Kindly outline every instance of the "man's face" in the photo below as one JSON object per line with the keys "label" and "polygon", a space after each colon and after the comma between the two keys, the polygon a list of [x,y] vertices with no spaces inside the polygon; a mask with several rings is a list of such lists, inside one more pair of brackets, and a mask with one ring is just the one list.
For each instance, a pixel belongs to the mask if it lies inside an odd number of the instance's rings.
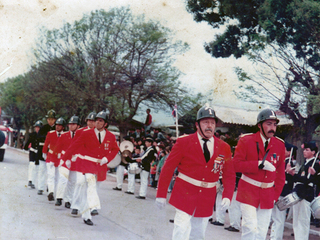
{"label": "man's face", "polygon": [[[197,131],[201,136],[201,137],[209,139],[209,138],[213,137],[215,130],[216,126],[216,122],[215,119],[211,118],[203,118],[205,119],[201,119],[199,123],[197,121],[196,125]],[[201,129],[202,131],[199,130]]]}
{"label": "man's face", "polygon": [[145,146],[147,147],[149,147],[153,144],[151,142],[147,141],[145,141]]}
{"label": "man's face", "polygon": [[69,126],[69,130],[73,132],[77,130],[78,126],[76,123],[69,123],[68,126]]}
{"label": "man's face", "polygon": [[38,133],[40,129],[40,127],[36,126],[35,128],[35,132]]}
{"label": "man's face", "polygon": [[315,153],[315,151],[311,151],[311,149],[309,148],[305,148],[303,151],[304,158],[308,159],[314,157]]}
{"label": "man's face", "polygon": [[56,120],[55,118],[47,118],[47,123],[51,126],[53,126]]}
{"label": "man's face", "polygon": [[103,119],[99,118],[97,118],[95,122],[95,127],[96,127],[98,131],[102,131],[105,127],[107,124]]}
{"label": "man's face", "polygon": [[95,121],[93,120],[87,120],[87,126],[90,128],[94,128],[95,126]]}
{"label": "man's face", "polygon": [[277,121],[275,120],[267,120],[265,121],[261,124],[259,124],[260,133],[266,137],[268,139],[273,137],[276,131],[277,125]]}
{"label": "man's face", "polygon": [[55,130],[59,132],[61,132],[63,129],[64,128],[63,125],[58,125],[60,124],[56,125],[55,126]]}

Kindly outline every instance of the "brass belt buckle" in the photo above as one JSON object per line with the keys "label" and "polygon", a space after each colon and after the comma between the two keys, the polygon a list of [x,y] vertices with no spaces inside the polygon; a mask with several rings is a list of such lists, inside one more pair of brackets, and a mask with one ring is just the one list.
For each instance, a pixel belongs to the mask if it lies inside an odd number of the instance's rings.
{"label": "brass belt buckle", "polygon": [[206,182],[201,182],[200,186],[201,184],[201,187],[206,188],[208,187],[208,183]]}
{"label": "brass belt buckle", "polygon": [[267,188],[268,187],[268,183],[263,182],[261,185],[261,188]]}

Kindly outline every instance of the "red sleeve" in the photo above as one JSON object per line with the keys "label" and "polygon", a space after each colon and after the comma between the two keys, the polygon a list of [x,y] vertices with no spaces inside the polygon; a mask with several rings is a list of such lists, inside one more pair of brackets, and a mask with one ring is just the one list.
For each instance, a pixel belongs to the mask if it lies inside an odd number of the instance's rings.
{"label": "red sleeve", "polygon": [[50,143],[50,139],[51,133],[49,132],[46,137],[45,142],[43,147],[42,152],[46,154],[48,152],[48,148]]}

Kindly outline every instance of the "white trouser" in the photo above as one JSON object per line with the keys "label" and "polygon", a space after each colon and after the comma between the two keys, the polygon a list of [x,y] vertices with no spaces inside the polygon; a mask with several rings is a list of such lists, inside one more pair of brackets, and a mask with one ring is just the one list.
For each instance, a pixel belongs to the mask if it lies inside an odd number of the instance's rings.
{"label": "white trouser", "polygon": [[134,193],[135,189],[135,174],[129,173],[129,170],[128,173],[128,190],[126,191]]}
{"label": "white trouser", "polygon": [[44,161],[39,160],[39,165],[37,166],[38,170],[38,190],[40,190],[44,191],[46,187],[47,173],[46,162]]}
{"label": "white trouser", "polygon": [[71,204],[71,208],[74,209],[80,209],[81,202],[84,197],[84,193],[86,196],[86,189],[87,189],[85,176],[83,173],[77,172],[76,173],[76,182]]}
{"label": "white trouser", "polygon": [[231,204],[228,210],[229,213],[230,225],[231,226],[239,230],[240,230],[241,226],[241,216],[240,201],[239,203],[236,199],[237,192],[236,191],[233,193],[233,197],[231,203]]}
{"label": "white trouser", "polygon": [[144,170],[142,170],[140,174],[141,185],[140,187],[139,196],[146,197],[148,185],[148,182],[149,172],[148,172]]}
{"label": "white trouser", "polygon": [[296,240],[305,240],[309,239],[310,222],[311,212],[310,203],[307,201],[303,199],[303,200],[294,205],[293,206],[293,224],[294,236]]}
{"label": "white trouser", "polygon": [[48,191],[49,193],[53,192],[55,196],[55,192],[59,178],[59,172],[58,167],[55,167],[53,162],[49,162],[48,164],[47,162],[47,179]]}
{"label": "white trouser", "polygon": [[97,191],[97,182],[96,175],[90,173],[86,173],[85,176],[87,184],[87,196],[88,204],[89,208],[94,209],[99,209],[101,208],[100,204],[100,200]]}
{"label": "white trouser", "polygon": [[225,220],[226,210],[223,211],[222,207],[221,206],[222,196],[222,192],[218,192],[216,198],[216,203],[215,201],[216,207],[216,221],[217,221],[224,224]]}
{"label": "white trouser", "polygon": [[[270,240],[281,240],[283,239],[283,235],[286,217],[286,210],[280,211],[279,209],[275,204],[274,207],[272,211],[271,219],[273,222],[271,227]],[[283,196],[281,196],[280,195],[279,200],[283,199]]]}
{"label": "white trouser", "polygon": [[256,208],[253,206],[247,204],[241,203],[240,202],[240,206],[242,215],[242,232],[241,239],[244,240],[265,240],[267,235],[269,225],[272,211],[272,209],[260,209],[260,207]]}
{"label": "white trouser", "polygon": [[64,199],[65,202],[72,202],[72,198],[76,182],[77,178],[76,172],[74,171],[70,171],[70,170],[66,168],[61,166],[60,168],[59,166],[59,179],[57,189],[57,196],[56,198]]}
{"label": "white trouser", "polygon": [[176,209],[176,213],[174,219],[174,226],[172,238],[174,240],[188,240],[195,239],[199,240],[201,239],[205,239],[205,233],[208,222],[208,221],[210,217],[206,217],[202,218],[194,217],[178,209]]}
{"label": "white trouser", "polygon": [[117,168],[116,173],[117,184],[117,188],[123,189],[122,188],[124,175],[124,171],[125,167],[121,165],[120,164]]}
{"label": "white trouser", "polygon": [[35,163],[36,162],[29,162],[28,171],[28,181],[30,181],[34,184],[36,179],[37,169]]}

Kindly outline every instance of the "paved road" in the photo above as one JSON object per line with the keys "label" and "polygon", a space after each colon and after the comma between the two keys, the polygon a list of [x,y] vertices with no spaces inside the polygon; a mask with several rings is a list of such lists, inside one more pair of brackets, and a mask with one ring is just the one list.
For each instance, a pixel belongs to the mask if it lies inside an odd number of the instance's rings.
{"label": "paved road", "polygon": [[[112,190],[115,185],[115,177],[111,175],[100,185],[99,192],[102,208],[99,212],[99,215],[93,217],[94,226],[89,226],[83,223],[81,217],[74,217],[70,214],[70,210],[65,208],[64,206],[56,207],[53,202],[48,201],[46,195],[37,195],[37,191],[27,187],[27,179],[28,155],[20,150],[9,148],[6,150],[4,162],[0,162],[0,234],[0,240],[15,239],[33,239],[37,240],[58,239],[92,239],[133,240],[146,239],[159,240],[170,239],[173,228],[173,224],[168,221],[174,217],[174,208],[168,204],[164,210],[158,210],[154,203],[156,193],[155,189],[149,188],[146,200],[142,200],[136,199],[133,195],[129,195],[122,192]],[[209,223],[206,234],[206,239],[229,239],[235,240],[240,239],[240,233],[227,232],[223,227],[215,226]],[[286,228],[286,237],[283,239],[293,239],[290,234],[293,231]],[[310,234],[310,240],[320,238]],[[138,193],[139,184],[136,184],[136,193]],[[127,183],[125,182],[123,191],[127,189]],[[228,226],[228,218],[225,225]]]}

